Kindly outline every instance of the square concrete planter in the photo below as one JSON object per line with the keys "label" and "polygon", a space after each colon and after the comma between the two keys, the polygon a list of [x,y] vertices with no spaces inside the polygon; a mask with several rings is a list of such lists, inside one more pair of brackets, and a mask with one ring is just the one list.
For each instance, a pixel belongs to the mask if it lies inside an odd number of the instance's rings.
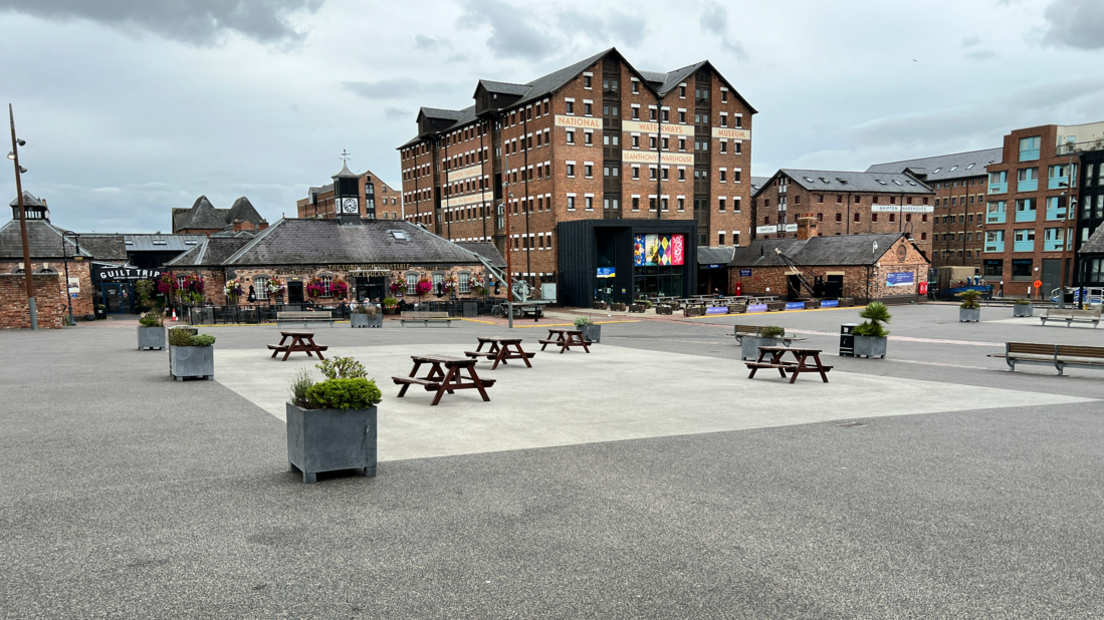
{"label": "square concrete planter", "polygon": [[767,311],[782,311],[786,310],[786,302],[768,302],[767,307]]}
{"label": "square concrete planter", "polygon": [[589,343],[599,343],[601,334],[601,325],[590,324],[592,325],[581,326],[578,328],[582,333],[582,338]]}
{"label": "square concrete planter", "polygon": [[745,360],[754,360],[758,359],[760,346],[783,346],[782,339],[772,337],[770,338],[746,335],[741,337],[741,357]]}
{"label": "square concrete planter", "polygon": [[822,306],[820,300],[806,300],[805,303],[805,309],[818,309]]}
{"label": "square concrete planter", "polygon": [[289,402],[286,407],[287,451],[290,471],[302,473],[304,483],[314,483],[318,472],[354,469],[362,469],[365,477],[376,476],[377,458],[377,406],[372,406],[366,409],[303,409]]}
{"label": "square concrete planter", "polygon": [[355,328],[362,327],[382,327],[382,314],[378,313],[373,316],[367,314],[355,313],[350,314],[351,322],[351,327]]}
{"label": "square concrete planter", "polygon": [[612,311],[626,311],[626,304],[622,303],[608,303],[608,309]]}
{"label": "square concrete planter", "polygon": [[1033,317],[1033,304],[1014,304],[1013,309],[1014,313],[1013,314],[1014,317]]}
{"label": "square concrete planter", "polygon": [[979,322],[980,318],[980,308],[976,309],[966,309],[960,308],[959,315],[959,322]]}
{"label": "square concrete planter", "polygon": [[838,299],[839,307],[854,307],[854,298],[849,298],[842,297]]}
{"label": "square concrete planter", "polygon": [[741,314],[746,313],[747,308],[747,304],[737,304],[728,306],[728,314]]}
{"label": "square concrete planter", "polygon": [[672,306],[656,305],[656,315],[672,315],[674,310]]}
{"label": "square concrete planter", "polygon": [[629,307],[629,313],[644,313],[648,306],[644,304],[631,304]]}
{"label": "square concrete planter", "polygon": [[860,336],[854,336],[854,357],[879,357],[884,358],[886,354],[888,338],[884,337]]}
{"label": "square concrete planter", "polygon": [[169,345],[170,375],[178,381],[182,381],[186,378],[204,378],[208,380],[213,380],[214,369],[213,346],[173,346]]}
{"label": "square concrete planter", "polygon": [[592,309],[598,309],[603,310],[607,309],[607,305],[606,302],[597,301],[592,304]]}
{"label": "square concrete planter", "polygon": [[167,345],[166,328],[162,327],[152,327],[138,326],[138,350],[157,348],[162,351]]}

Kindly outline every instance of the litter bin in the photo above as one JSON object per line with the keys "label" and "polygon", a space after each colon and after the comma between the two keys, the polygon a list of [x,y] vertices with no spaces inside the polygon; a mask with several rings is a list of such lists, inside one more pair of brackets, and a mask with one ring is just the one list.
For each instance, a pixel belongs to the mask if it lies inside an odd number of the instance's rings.
{"label": "litter bin", "polygon": [[839,356],[855,357],[854,350],[855,337],[852,330],[859,324],[853,323],[850,323],[841,325],[839,352]]}
{"label": "litter bin", "polygon": [[474,300],[470,301],[464,300],[466,301],[462,301],[462,316],[465,318],[474,318],[478,316],[478,308],[479,302]]}

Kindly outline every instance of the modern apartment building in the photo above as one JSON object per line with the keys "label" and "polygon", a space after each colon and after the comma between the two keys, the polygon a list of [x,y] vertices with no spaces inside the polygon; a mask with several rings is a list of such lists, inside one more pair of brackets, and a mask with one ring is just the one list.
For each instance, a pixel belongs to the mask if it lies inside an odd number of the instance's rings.
{"label": "modern apartment building", "polygon": [[[1076,250],[1086,241],[1104,217],[1104,201],[1097,216],[1097,204],[1087,205],[1080,199],[1079,191],[1090,186],[1092,175],[1086,174],[1083,182],[1079,182],[1082,156],[1104,144],[1104,122],[1070,126],[1049,125],[1015,130],[1005,136],[1001,160],[986,167],[989,174],[982,260],[982,272],[987,281],[1002,286],[1005,295],[1039,294],[1032,285],[1036,281],[1041,282],[1042,296],[1046,297],[1064,281],[1067,286],[1074,282],[1074,258]],[[1099,165],[1095,165],[1095,172],[1099,181]]]}
{"label": "modern apartment building", "polygon": [[939,156],[876,164],[867,169],[867,173],[905,173],[926,184],[935,192],[933,202],[934,210],[931,234],[930,255],[933,267],[958,266],[974,267],[976,274],[981,274],[987,187],[987,165],[1002,161],[1003,149],[986,149]]}
{"label": "modern apartment building", "polygon": [[926,185],[909,174],[884,172],[852,172],[788,169],[781,169],[762,183],[754,197],[755,239],[796,238],[798,231],[797,215],[805,213],[816,219],[818,236],[836,236],[905,233],[919,250],[931,256],[935,192]]}
{"label": "modern apartment building", "polygon": [[613,48],[525,84],[479,80],[474,93],[475,104],[461,110],[420,109],[417,136],[400,147],[405,217],[452,241],[492,241],[510,258],[513,274],[535,285],[556,283],[562,303],[587,306],[594,299],[626,300],[648,293],[679,295],[696,293],[696,247],[735,245],[750,239],[751,224],[749,183],[752,117],[757,112],[707,60],[669,72],[638,71]]}

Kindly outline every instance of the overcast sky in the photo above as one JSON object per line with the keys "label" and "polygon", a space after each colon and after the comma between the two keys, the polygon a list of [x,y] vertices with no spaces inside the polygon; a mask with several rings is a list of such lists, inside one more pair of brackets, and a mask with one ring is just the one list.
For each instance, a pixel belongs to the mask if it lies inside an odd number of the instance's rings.
{"label": "overcast sky", "polygon": [[[170,232],[170,208],[190,206],[201,193],[222,209],[244,194],[270,222],[295,212],[295,201],[341,169],[340,151],[349,149],[353,170],[370,169],[397,188],[400,181],[398,146],[415,135],[418,106],[461,108],[470,105],[477,78],[525,82],[615,45],[637,69],[666,71],[708,58],[760,113],[754,119],[753,174],[767,176],[780,167],[863,170],[871,163],[999,146],[1002,135],[1013,128],[1104,120],[1104,15],[1100,0],[932,0],[922,3],[852,0],[628,2],[512,1],[376,2],[345,0],[0,0],[3,102],[14,104],[18,134],[29,143],[21,151],[24,189],[49,201],[53,223],[82,232]],[[0,176],[5,203],[16,195],[11,167]]]}

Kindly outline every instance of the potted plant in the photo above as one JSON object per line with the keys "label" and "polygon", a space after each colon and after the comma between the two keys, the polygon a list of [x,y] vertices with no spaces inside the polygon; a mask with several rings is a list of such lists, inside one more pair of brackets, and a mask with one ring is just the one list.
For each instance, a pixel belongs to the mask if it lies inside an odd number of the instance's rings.
{"label": "potted plant", "polygon": [[352,328],[363,327],[382,327],[382,314],[379,309],[372,303],[365,301],[356,306],[350,316],[351,324]]}
{"label": "potted plant", "polygon": [[419,302],[421,302],[422,298],[433,290],[433,283],[428,277],[423,277],[415,284],[415,291],[419,298]]}
{"label": "potted plant", "polygon": [[374,381],[367,379],[364,366],[351,357],[337,357],[315,364],[327,379],[320,382],[314,382],[307,370],[301,370],[291,385],[291,400],[285,404],[289,470],[302,473],[303,483],[314,483],[318,472],[352,469],[362,469],[365,477],[375,477],[377,464],[377,405],[381,400],[381,393]]}
{"label": "potted plant", "polygon": [[728,306],[728,314],[741,314],[746,312],[747,308],[747,304],[733,304]]}
{"label": "potted plant", "polygon": [[854,336],[854,357],[872,357],[877,356],[884,358],[887,350],[888,332],[882,327],[882,323],[888,323],[891,317],[886,306],[880,302],[870,302],[858,315],[867,321],[855,326],[852,332]]}
{"label": "potted plant", "polygon": [[626,311],[626,304],[617,302],[611,302],[607,304],[609,310],[614,311]]}
{"label": "potted plant", "polygon": [[607,309],[607,303],[603,301],[594,301],[592,305],[592,309],[596,309],[603,310]]}
{"label": "potted plant", "polygon": [[163,320],[163,310],[156,306],[140,317],[138,331],[138,348],[139,350],[156,348],[163,351],[166,346],[166,335]]}
{"label": "potted plant", "polygon": [[96,304],[95,307],[95,312],[94,312],[96,320],[102,320],[106,319],[106,306],[103,304]]}
{"label": "potted plant", "polygon": [[656,306],[656,315],[672,315],[674,310],[673,306],[665,304],[660,304]]}
{"label": "potted plant", "polygon": [[224,286],[224,293],[228,305],[236,305],[238,301],[243,293],[243,287],[241,281],[237,279],[231,279],[226,282]]}
{"label": "potted plant", "polygon": [[585,316],[574,318],[574,325],[581,331],[583,339],[590,343],[596,343],[600,342],[601,326],[593,323],[590,318]]}
{"label": "potted plant", "polygon": [[1029,317],[1033,316],[1033,305],[1029,299],[1017,299],[1013,307],[1014,313],[1014,317]]}
{"label": "potted plant", "polygon": [[821,300],[806,300],[804,303],[806,309],[819,309],[821,306]]}
{"label": "potted plant", "polygon": [[197,377],[212,380],[214,372],[214,362],[213,345],[216,340],[214,336],[207,334],[198,334],[196,328],[184,327],[175,327],[168,330],[168,336],[170,367],[170,375],[179,382],[188,377]]}
{"label": "potted plant", "polygon": [[956,294],[960,298],[964,301],[960,304],[959,319],[960,322],[979,322],[980,318],[980,311],[981,307],[978,300],[982,294],[979,290],[969,289]]}
{"label": "potted plant", "polygon": [[839,297],[838,302],[840,307],[854,307],[854,298],[848,297]]}
{"label": "potted plant", "polygon": [[786,310],[786,302],[782,301],[778,301],[774,302],[767,302],[767,311],[782,311]]}
{"label": "potted plant", "polygon": [[768,325],[758,328],[758,335],[744,335],[740,337],[741,353],[741,357],[745,360],[753,360],[758,359],[760,346],[783,346],[782,338],[785,333],[784,328],[778,326]]}
{"label": "potted plant", "polygon": [[393,315],[398,313],[398,300],[394,297],[388,297],[383,299],[383,313],[389,315]]}
{"label": "potted plant", "polygon": [[275,300],[276,304],[281,304],[285,289],[285,283],[276,277],[272,277],[265,282],[265,287],[270,300]]}

